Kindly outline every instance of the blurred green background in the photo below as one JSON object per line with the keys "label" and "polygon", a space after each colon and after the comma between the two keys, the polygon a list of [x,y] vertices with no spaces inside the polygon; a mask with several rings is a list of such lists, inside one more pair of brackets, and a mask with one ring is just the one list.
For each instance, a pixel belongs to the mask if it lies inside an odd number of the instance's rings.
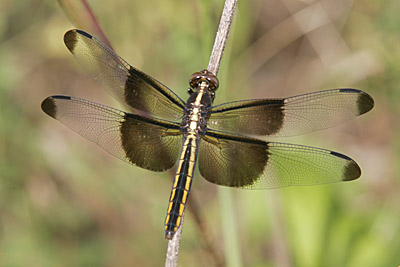
{"label": "blurred green background", "polygon": [[[204,223],[208,224],[217,254],[225,255],[227,263],[249,266],[400,266],[399,130],[400,99],[400,2],[396,0],[325,0],[321,1],[269,0],[240,1],[219,74],[221,84],[215,103],[248,98],[282,97],[338,87],[353,87],[363,89],[374,97],[376,106],[370,113],[334,128],[298,137],[272,140],[315,146],[338,151],[355,159],[362,166],[362,178],[352,182],[310,187],[296,187],[265,191],[251,191],[220,188],[207,182],[196,173],[190,200],[197,201]],[[163,224],[171,187],[171,173],[154,173],[131,166],[109,155],[101,149],[43,113],[40,108],[41,101],[49,95],[64,94],[83,98],[124,109],[85,73],[64,46],[62,39],[65,32],[74,27],[56,1],[1,0],[0,5],[0,266],[159,266],[164,264],[167,243],[164,237]],[[206,67],[224,1],[207,0],[191,1],[136,1],[116,0],[111,2],[89,1],[114,50],[132,65],[160,80],[185,99],[189,74]],[[179,259],[179,266],[203,266],[215,264],[190,212],[186,212]],[[240,257],[228,251],[223,233],[239,237]],[[233,220],[225,220],[224,196],[228,190],[232,194]]]}

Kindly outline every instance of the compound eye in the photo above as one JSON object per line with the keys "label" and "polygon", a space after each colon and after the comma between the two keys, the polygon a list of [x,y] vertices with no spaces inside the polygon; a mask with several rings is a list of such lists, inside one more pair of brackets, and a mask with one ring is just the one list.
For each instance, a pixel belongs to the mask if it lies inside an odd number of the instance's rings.
{"label": "compound eye", "polygon": [[188,88],[187,91],[189,94],[190,96],[193,92],[193,89],[192,88]]}
{"label": "compound eye", "polygon": [[189,80],[189,83],[192,89],[198,86],[200,82],[205,81],[207,81],[211,90],[214,91],[218,88],[219,84],[218,78],[210,72],[208,70],[204,70],[200,72],[196,72],[192,74]]}
{"label": "compound eye", "polygon": [[204,74],[201,72],[196,72],[192,74],[189,80],[189,84],[191,88],[196,88],[200,82]]}
{"label": "compound eye", "polygon": [[206,76],[207,81],[208,79],[209,85],[211,90],[213,91],[217,90],[219,85],[219,81],[217,77],[214,75],[210,73],[209,72]]}

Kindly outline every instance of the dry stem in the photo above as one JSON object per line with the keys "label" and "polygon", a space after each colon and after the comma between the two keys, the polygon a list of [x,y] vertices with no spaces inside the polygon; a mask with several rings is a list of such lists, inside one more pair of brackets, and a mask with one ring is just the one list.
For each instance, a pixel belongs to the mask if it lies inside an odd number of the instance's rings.
{"label": "dry stem", "polygon": [[[233,18],[235,7],[236,9],[237,0],[226,0],[220,21],[219,27],[217,32],[209,62],[207,69],[215,75],[217,76],[220,65],[221,60],[224,50]],[[183,215],[182,218],[182,223],[177,232],[174,236],[172,240],[169,240],[167,253],[165,266],[171,267],[172,266],[177,266],[177,260],[179,252],[179,245],[180,241],[183,222]]]}

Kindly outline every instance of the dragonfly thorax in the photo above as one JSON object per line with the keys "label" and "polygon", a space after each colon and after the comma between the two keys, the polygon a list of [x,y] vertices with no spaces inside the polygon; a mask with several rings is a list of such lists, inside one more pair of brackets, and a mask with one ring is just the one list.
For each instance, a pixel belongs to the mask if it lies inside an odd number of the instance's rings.
{"label": "dragonfly thorax", "polygon": [[202,82],[198,87],[196,91],[191,94],[189,98],[185,107],[185,113],[182,120],[181,127],[181,131],[185,134],[189,134],[194,135],[198,138],[204,135],[206,131],[208,110],[212,104],[212,97],[208,88],[208,84],[206,82]]}

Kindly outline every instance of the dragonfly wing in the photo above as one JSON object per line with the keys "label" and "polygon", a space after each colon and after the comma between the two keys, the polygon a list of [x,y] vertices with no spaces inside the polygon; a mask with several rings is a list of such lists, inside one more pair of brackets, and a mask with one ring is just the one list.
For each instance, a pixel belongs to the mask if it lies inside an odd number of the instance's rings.
{"label": "dragonfly wing", "polygon": [[371,96],[364,92],[356,89],[334,89],[332,90],[321,91],[287,98],[277,99],[266,99],[237,101],[223,104],[212,107],[208,125],[212,129],[239,134],[250,135],[279,136],[292,136],[335,126],[367,112],[373,108],[374,102]]}
{"label": "dragonfly wing", "polygon": [[182,139],[178,124],[168,122],[154,119],[150,119],[139,115],[128,113],[86,100],[68,96],[58,96],[47,97],[42,103],[42,108],[45,113],[61,122],[82,136],[96,143],[111,154],[123,160],[140,167],[154,171],[163,171],[173,167],[178,158]]}
{"label": "dragonfly wing", "polygon": [[184,101],[163,84],[141,71],[131,66],[103,43],[96,38],[85,32],[80,30],[69,30],[64,37],[64,41],[67,47],[84,69],[114,97],[122,103],[128,106],[134,110],[138,110],[146,113],[152,116],[174,121],[180,119],[183,115]]}
{"label": "dragonfly wing", "polygon": [[201,175],[207,180],[216,184],[233,187],[253,189],[269,189],[290,186],[297,186],[316,185],[357,179],[361,175],[361,171],[357,163],[350,158],[339,153],[328,150],[305,146],[272,142],[267,142],[251,138],[224,134],[209,130],[203,138],[200,146],[198,164]]}

